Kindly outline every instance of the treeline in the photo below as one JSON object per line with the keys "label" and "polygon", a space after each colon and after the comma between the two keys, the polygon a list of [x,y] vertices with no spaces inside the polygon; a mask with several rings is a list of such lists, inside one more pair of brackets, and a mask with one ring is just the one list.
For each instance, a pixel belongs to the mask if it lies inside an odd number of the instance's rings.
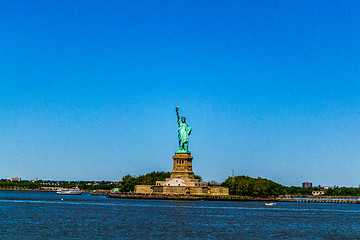
{"label": "treeline", "polygon": [[252,178],[248,176],[237,176],[233,177],[229,177],[220,185],[229,188],[229,194],[232,195],[244,196],[259,197],[264,197],[277,196],[282,195],[286,193],[285,187],[282,185],[274,182],[270,180],[258,177],[259,178]]}
{"label": "treeline", "polygon": [[25,189],[35,189],[40,188],[40,184],[32,182],[27,181],[13,182],[6,180],[2,179],[1,181],[0,179],[0,189],[20,189],[18,190]]}
{"label": "treeline", "polygon": [[360,196],[360,188],[354,188],[343,187],[339,188],[330,188],[325,191],[326,195],[331,196]]}
{"label": "treeline", "polygon": [[[0,189],[11,189],[20,190],[31,189],[35,190],[48,187],[53,188],[66,188],[79,187],[82,191],[105,190],[110,190],[118,187],[121,192],[134,192],[135,185],[155,185],[157,181],[164,181],[168,178],[170,178],[171,172],[166,172],[160,171],[158,172],[154,171],[144,175],[135,176],[129,175],[124,176],[120,182],[116,183],[108,181],[94,182],[96,181],[82,181],[78,182],[72,181],[61,181],[57,182],[45,181],[26,181],[12,182],[6,179],[0,179]],[[201,177],[197,175],[194,177],[202,181]],[[55,186],[53,183],[59,184]]]}
{"label": "treeline", "polygon": [[134,192],[135,186],[138,185],[155,185],[157,180],[158,181],[163,181],[167,178],[170,178],[170,172],[166,172],[160,171],[162,172],[157,172],[153,171],[153,172],[143,175],[135,176],[129,175],[125,175],[122,179],[120,187],[120,191],[123,192]]}
{"label": "treeline", "polygon": [[[303,196],[312,195],[312,191],[318,191],[324,189],[318,187],[308,188],[297,187],[293,186],[289,187],[276,183],[270,180],[258,177],[259,178],[253,178],[246,176],[236,176],[234,177],[230,177],[224,181],[221,185],[229,188],[230,195],[246,196],[257,197],[268,197],[284,195],[294,195]],[[323,191],[325,192],[324,196],[360,196],[360,188],[344,187],[339,188],[330,188]]]}
{"label": "treeline", "polygon": [[[32,189],[36,190],[44,187],[61,188],[79,187],[82,191],[103,190],[109,190],[117,188],[122,192],[134,192],[135,186],[138,185],[155,185],[157,181],[165,181],[166,178],[170,178],[171,173],[162,171],[158,172],[154,171],[147,174],[137,176],[127,175],[123,177],[121,181],[117,183],[108,181],[102,181],[98,182],[92,181],[79,181],[81,182],[67,181],[54,182],[48,181],[26,181],[12,182],[6,179],[0,179],[0,189],[13,189],[17,190]],[[213,181],[208,182],[209,186],[220,185],[229,188],[230,195],[257,197],[274,197],[282,195],[299,195],[301,196],[312,195],[312,191],[317,190],[322,190],[317,187],[309,188],[294,187],[296,186],[287,187],[280,184],[264,178],[254,178],[247,176],[237,176],[233,177],[228,177],[223,183],[219,184]],[[360,188],[340,187],[342,188],[330,188],[325,190],[325,196],[360,196]],[[201,177],[197,175],[194,177],[202,181]],[[54,183],[59,185],[50,185]]]}
{"label": "treeline", "polygon": [[8,180],[4,179],[0,179],[0,189],[23,190],[30,190],[28,189],[36,190],[49,187],[52,188],[67,188],[78,187],[82,190],[110,190],[117,187],[119,185],[115,183],[108,181],[95,182],[93,181],[82,181],[78,182],[70,181],[65,181],[55,182],[59,185],[52,185],[48,183],[52,183],[54,182],[38,181],[26,181],[12,182]]}
{"label": "treeline", "polygon": [[317,188],[305,188],[292,186],[290,187],[285,187],[286,194],[291,195],[312,195],[312,191],[315,190],[320,190]]}
{"label": "treeline", "polygon": [[317,191],[322,190],[326,193],[322,196],[360,196],[360,188],[348,187],[344,187],[330,188],[326,189],[315,187],[311,188],[291,187],[286,187],[286,194],[293,195],[312,195],[312,191]]}

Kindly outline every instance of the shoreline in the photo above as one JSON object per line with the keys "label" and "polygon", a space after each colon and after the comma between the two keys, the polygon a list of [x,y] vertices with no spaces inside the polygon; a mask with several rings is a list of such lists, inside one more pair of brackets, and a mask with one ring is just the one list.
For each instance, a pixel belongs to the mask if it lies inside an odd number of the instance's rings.
{"label": "shoreline", "polygon": [[137,199],[147,199],[168,200],[181,200],[202,201],[254,201],[267,202],[272,201],[270,202],[275,202],[280,201],[276,198],[257,198],[245,197],[223,196],[215,196],[187,195],[177,195],[155,194],[137,194],[117,193],[111,193],[106,196],[109,198],[116,198]]}
{"label": "shoreline", "polygon": [[111,193],[106,196],[109,198],[137,199],[162,200],[183,200],[188,201],[186,200],[195,201],[247,201],[252,202],[250,201],[261,202],[290,202],[313,203],[341,203],[356,204],[360,204],[359,198],[354,199],[354,197],[309,197],[299,198],[301,197],[295,198],[280,198],[282,197],[274,198],[258,198],[246,197],[224,196],[212,196],[190,195],[173,195],[151,194],[133,194],[115,193]]}

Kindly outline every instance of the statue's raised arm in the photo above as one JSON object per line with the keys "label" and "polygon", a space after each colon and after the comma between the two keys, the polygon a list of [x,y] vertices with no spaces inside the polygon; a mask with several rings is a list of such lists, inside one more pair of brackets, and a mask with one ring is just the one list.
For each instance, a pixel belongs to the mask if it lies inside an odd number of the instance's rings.
{"label": "statue's raised arm", "polygon": [[187,125],[185,117],[181,117],[181,119],[180,119],[178,111],[178,105],[176,108],[178,128],[179,149],[176,153],[190,153],[188,150],[188,137],[191,133],[192,128]]}
{"label": "statue's raised arm", "polygon": [[178,106],[176,107],[177,121],[179,122],[180,119],[178,111]]}

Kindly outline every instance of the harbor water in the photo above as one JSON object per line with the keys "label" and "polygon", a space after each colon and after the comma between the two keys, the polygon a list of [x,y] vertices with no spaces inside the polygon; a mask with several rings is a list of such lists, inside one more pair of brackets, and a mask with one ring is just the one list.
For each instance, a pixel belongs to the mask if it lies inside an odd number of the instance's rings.
{"label": "harbor water", "polygon": [[152,200],[130,199],[112,199],[102,196],[92,196],[87,193],[79,196],[60,196],[53,192],[0,191],[0,239],[282,239],[286,238],[295,239],[360,239],[360,204],[312,203],[280,202],[273,206],[267,206],[262,202],[189,201]]}

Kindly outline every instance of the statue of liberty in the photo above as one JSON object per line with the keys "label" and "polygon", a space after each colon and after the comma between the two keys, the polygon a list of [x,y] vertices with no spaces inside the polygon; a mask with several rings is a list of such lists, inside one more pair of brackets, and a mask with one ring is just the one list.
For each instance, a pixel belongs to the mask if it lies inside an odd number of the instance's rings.
{"label": "statue of liberty", "polygon": [[180,119],[178,111],[178,105],[176,108],[177,118],[177,122],[179,127],[178,130],[179,149],[176,153],[190,153],[188,150],[188,137],[191,133],[192,128],[187,125],[185,116],[180,118],[182,119]]}

